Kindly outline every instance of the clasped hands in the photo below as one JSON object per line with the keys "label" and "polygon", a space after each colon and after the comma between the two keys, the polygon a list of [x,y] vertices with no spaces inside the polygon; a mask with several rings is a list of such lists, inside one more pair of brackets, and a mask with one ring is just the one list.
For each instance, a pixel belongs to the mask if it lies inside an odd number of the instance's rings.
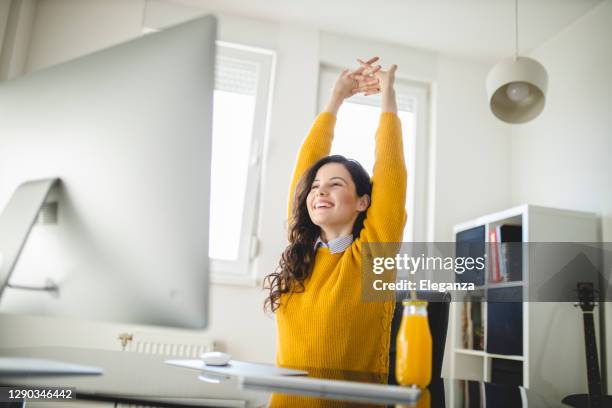
{"label": "clasped hands", "polygon": [[379,57],[374,57],[366,61],[357,60],[361,66],[353,71],[346,69],[341,72],[332,91],[337,96],[345,99],[357,93],[362,93],[367,96],[380,92],[384,93],[393,90],[394,79],[397,66],[393,65],[387,70],[382,70],[381,65],[372,65],[379,60]]}

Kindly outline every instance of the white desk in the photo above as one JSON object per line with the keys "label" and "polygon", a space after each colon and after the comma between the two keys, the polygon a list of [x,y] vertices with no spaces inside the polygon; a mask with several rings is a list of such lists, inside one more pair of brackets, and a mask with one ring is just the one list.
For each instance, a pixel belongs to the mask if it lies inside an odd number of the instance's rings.
{"label": "white desk", "polygon": [[230,379],[218,384],[210,384],[198,379],[198,371],[171,366],[163,362],[168,357],[127,352],[59,347],[23,348],[0,349],[0,355],[57,359],[62,361],[101,367],[105,373],[100,376],[62,376],[29,378],[11,377],[0,377],[0,384],[74,387],[78,396],[88,399],[93,398],[100,400],[129,402],[135,400],[148,400],[183,404],[187,406],[252,407],[266,406],[270,394],[266,392],[246,391],[239,388],[237,379]]}
{"label": "white desk", "polygon": [[[165,357],[114,351],[61,348],[24,348],[0,349],[0,355],[56,359],[71,362],[101,367],[105,370],[103,376],[95,376],[19,378],[0,377],[0,385],[74,387],[79,398],[157,406],[266,407],[272,394],[272,390],[250,391],[240,389],[237,379],[230,379],[215,385],[198,380],[199,371],[171,366],[164,363]],[[470,390],[470,400],[484,400],[496,407],[522,407],[539,408],[559,405],[559,401],[548,401],[533,391],[514,386],[506,386],[480,382],[446,379],[434,379],[427,392],[431,395],[431,408],[458,408],[472,406],[467,399],[454,398],[450,389]],[[299,397],[280,390],[276,390],[273,402],[281,407],[292,406],[361,406],[346,402],[334,405],[321,393],[299,392]],[[372,373],[342,372],[343,377],[329,376],[322,377],[355,381],[371,382]],[[59,402],[51,406],[43,401],[29,406],[42,407],[54,406],[60,408],[72,406]],[[310,373],[316,376],[316,368]],[[76,407],[82,404],[72,404]]]}

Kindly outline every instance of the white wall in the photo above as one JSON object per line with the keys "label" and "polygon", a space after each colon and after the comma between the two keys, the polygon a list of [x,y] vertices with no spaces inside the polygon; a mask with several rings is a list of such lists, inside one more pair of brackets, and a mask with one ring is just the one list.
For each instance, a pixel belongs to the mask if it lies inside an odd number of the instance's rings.
{"label": "white wall", "polygon": [[136,0],[124,1],[120,0],[94,1],[52,0],[52,1],[37,1],[36,17],[27,59],[26,72],[30,72],[95,51],[140,35],[145,0]]}
{"label": "white wall", "polygon": [[512,150],[512,202],[518,203],[522,202],[596,212],[603,216],[603,237],[606,242],[612,240],[612,44],[612,2],[608,0],[595,8],[561,33],[533,52],[531,56],[539,61],[547,68],[550,84],[545,109],[539,118],[525,125],[513,127]]}
{"label": "white wall", "polygon": [[[220,14],[219,37],[223,40],[272,49],[278,53],[269,137],[266,147],[262,197],[264,201],[260,216],[262,246],[257,265],[260,277],[274,270],[285,243],[285,213],[288,183],[297,149],[316,112],[318,71],[320,63],[350,66],[356,58],[375,54],[400,65],[399,75],[426,83],[432,90],[430,142],[434,149],[431,175],[435,185],[429,201],[433,212],[431,238],[439,241],[451,240],[452,224],[486,213],[502,209],[510,205],[510,133],[508,127],[495,120],[488,111],[484,91],[484,76],[489,67],[477,63],[444,57],[432,52],[319,32],[313,28]],[[110,2],[55,0],[40,2],[37,12],[26,69],[30,72],[139,35],[143,24],[149,27],[161,27],[194,16],[199,11],[158,1]],[[275,354],[275,322],[262,312],[264,293],[257,287],[213,285],[211,292],[211,325],[202,335],[218,340],[238,358],[272,362]],[[0,315],[4,345],[35,344],[40,337],[36,335],[43,327],[46,332],[45,343],[103,347],[116,346],[115,335],[131,327],[98,323]]]}
{"label": "white wall", "polygon": [[[512,201],[516,204],[524,202],[547,206],[560,207],[595,212],[602,216],[602,237],[605,243],[612,241],[612,41],[612,0],[606,0],[530,54],[546,66],[549,76],[549,90],[544,112],[536,121],[512,128]],[[608,302],[606,306],[608,386],[608,393],[612,388],[612,302]]]}
{"label": "white wall", "polygon": [[435,241],[452,241],[452,226],[463,221],[507,208],[510,202],[510,148],[511,144],[509,127],[496,119],[489,110],[484,87],[484,79],[491,66],[448,58],[442,56],[438,65],[437,142],[436,173]]}

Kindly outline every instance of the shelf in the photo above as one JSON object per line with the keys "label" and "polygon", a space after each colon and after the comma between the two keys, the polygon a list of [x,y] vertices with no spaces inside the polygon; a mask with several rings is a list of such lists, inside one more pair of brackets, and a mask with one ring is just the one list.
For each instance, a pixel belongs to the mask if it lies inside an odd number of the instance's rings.
{"label": "shelf", "polygon": [[[519,280],[504,282],[491,282],[491,258],[487,259],[486,267],[471,276],[465,275],[463,280],[480,283],[471,301],[483,304],[481,316],[465,316],[465,304],[471,300],[466,298],[464,304],[454,303],[450,317],[452,350],[450,364],[451,376],[458,378],[478,378],[489,382],[495,375],[500,382],[506,369],[512,369],[515,375],[522,371],[521,381],[524,387],[547,389],[553,382],[558,389],[570,388],[574,383],[586,381],[583,373],[577,373],[572,368],[584,365],[584,355],[564,352],[561,344],[555,344],[554,339],[563,338],[565,344],[584,344],[581,330],[568,330],[568,320],[581,325],[580,316],[569,316],[563,319],[555,319],[558,308],[549,303],[527,303],[529,289],[528,284],[539,271],[529,251],[529,247],[523,247],[521,265],[504,264],[508,279],[514,277]],[[461,233],[459,243],[475,244],[478,254],[482,251],[482,241],[487,245],[492,231],[504,225],[522,225],[522,243],[537,242],[594,242],[598,241],[599,219],[595,214],[527,205],[522,205],[455,225],[453,229],[455,241]],[[465,348],[463,341],[465,335],[478,336],[465,330],[474,330],[474,324],[481,324],[485,343],[490,352]],[[508,333],[501,333],[498,326],[503,323],[516,327]],[[547,349],[534,363],[532,355],[535,351]],[[564,368],[553,371],[542,371],[541,366]],[[451,392],[451,400],[462,393]],[[484,246],[485,252],[491,254],[491,247]],[[506,304],[501,299],[517,299]],[[505,351],[519,354],[497,354]],[[511,339],[514,347],[507,347]],[[484,293],[484,300],[477,299]],[[540,321],[547,321],[544,328]]]}
{"label": "shelf", "polygon": [[498,282],[492,283],[487,283],[484,285],[475,285],[475,290],[474,291],[490,289],[492,289],[514,287],[524,286],[525,282],[521,280],[521,281]]}
{"label": "shelf", "polygon": [[512,360],[519,361],[524,361],[524,356],[518,355],[507,355],[487,353],[487,352],[480,350],[475,350],[460,348],[455,348],[455,352],[458,354],[468,355],[481,357]]}
{"label": "shelf", "polygon": [[488,283],[482,288],[491,289],[500,288],[515,287],[519,287],[524,285],[524,281],[511,281],[507,282],[502,282]]}
{"label": "shelf", "polygon": [[495,354],[485,353],[485,356],[489,358],[503,359],[519,361],[524,361],[524,356],[518,355],[509,355]]}
{"label": "shelf", "polygon": [[476,356],[485,357],[486,353],[484,351],[480,350],[476,350],[460,348],[455,348],[455,352],[461,354]]}
{"label": "shelf", "polygon": [[460,232],[476,227],[483,225],[502,221],[508,219],[515,218],[524,214],[527,213],[528,209],[534,207],[529,205],[524,204],[519,206],[508,209],[507,210],[481,217],[462,223],[455,225],[453,229],[454,235]]}

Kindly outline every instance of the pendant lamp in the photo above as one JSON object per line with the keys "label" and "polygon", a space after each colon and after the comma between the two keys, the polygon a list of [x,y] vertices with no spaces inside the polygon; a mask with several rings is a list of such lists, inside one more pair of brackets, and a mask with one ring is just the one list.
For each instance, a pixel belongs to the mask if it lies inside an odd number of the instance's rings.
{"label": "pendant lamp", "polygon": [[505,122],[513,124],[525,123],[537,117],[542,111],[544,107],[548,81],[548,76],[544,66],[534,59],[518,56],[518,0],[515,0],[515,52],[514,57],[502,60],[493,67],[486,78],[486,90],[491,111],[496,117]]}

